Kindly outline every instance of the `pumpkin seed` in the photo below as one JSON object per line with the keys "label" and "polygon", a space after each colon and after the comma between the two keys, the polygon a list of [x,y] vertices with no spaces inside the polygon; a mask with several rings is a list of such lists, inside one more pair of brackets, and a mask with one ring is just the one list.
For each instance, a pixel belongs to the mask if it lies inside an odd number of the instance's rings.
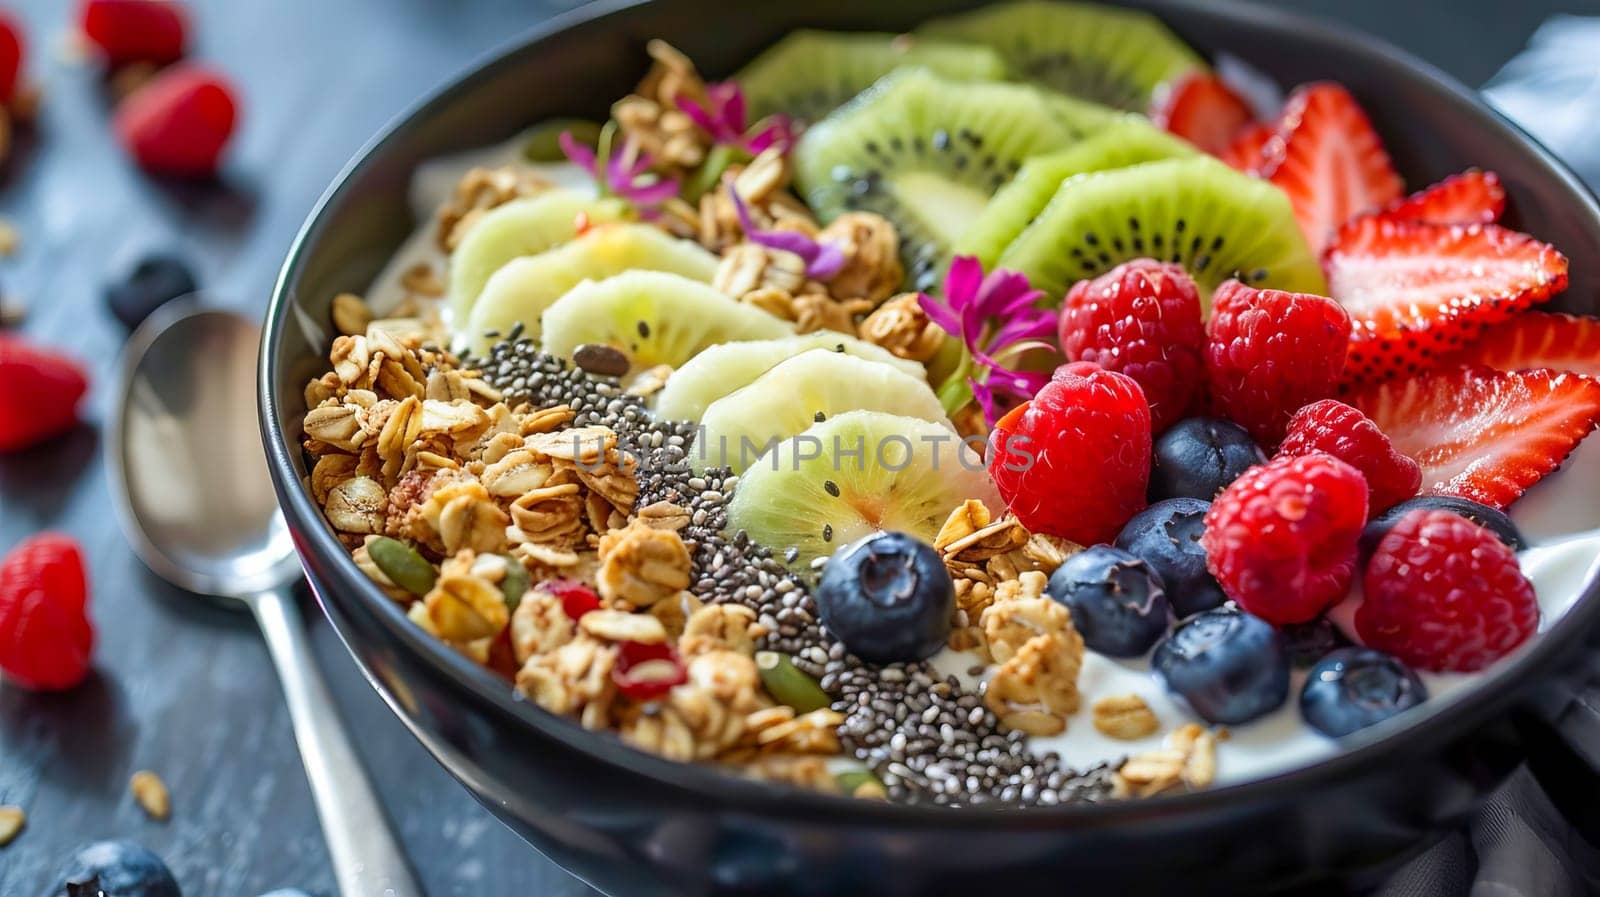
{"label": "pumpkin seed", "polygon": [[437,577],[437,571],[417,550],[402,541],[387,537],[378,537],[367,544],[368,555],[376,566],[397,586],[420,597],[426,596],[432,589]]}
{"label": "pumpkin seed", "polygon": [[829,707],[832,701],[814,679],[794,665],[789,656],[770,650],[756,653],[755,659],[762,682],[769,693],[781,703],[794,708],[798,715]]}

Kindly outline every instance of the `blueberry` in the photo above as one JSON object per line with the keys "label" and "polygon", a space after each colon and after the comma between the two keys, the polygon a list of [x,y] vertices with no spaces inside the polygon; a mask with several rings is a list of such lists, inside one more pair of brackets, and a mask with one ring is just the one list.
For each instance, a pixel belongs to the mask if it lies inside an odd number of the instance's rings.
{"label": "blueberry", "polygon": [[881,532],[860,539],[831,556],[825,566],[815,594],[822,622],[855,655],[870,662],[884,663],[925,659],[940,650],[948,639],[955,602],[953,584],[940,556],[932,547],[902,532]]}
{"label": "blueberry", "polygon": [[1426,700],[1427,690],[1420,678],[1397,659],[1381,651],[1364,647],[1345,647],[1327,655],[1311,669],[1300,696],[1301,713],[1306,722],[1319,731],[1332,737],[1341,737],[1389,718]]}
{"label": "blueberry", "polygon": [[1048,578],[1047,593],[1071,611],[1073,623],[1089,649],[1113,657],[1134,657],[1143,655],[1167,631],[1170,609],[1160,577],[1148,564],[1124,550],[1106,545],[1095,545],[1070,557]]}
{"label": "blueberry", "polygon": [[116,317],[128,328],[134,328],[167,302],[197,290],[196,282],[188,266],[181,259],[156,253],[141,260],[124,282],[109,285],[106,291],[106,299]]}
{"label": "blueberry", "polygon": [[1180,497],[1196,498],[1208,501],[1250,467],[1267,461],[1265,455],[1244,429],[1226,420],[1207,418],[1190,418],[1178,422],[1155,439],[1153,450],[1153,467],[1147,494],[1151,502]]}
{"label": "blueberry", "polygon": [[1243,724],[1279,708],[1287,699],[1290,685],[1288,652],[1280,634],[1265,620],[1228,608],[1205,611],[1181,623],[1156,649],[1151,664],[1171,692],[1183,699],[1196,714],[1213,724]]}
{"label": "blueberry", "polygon": [[1218,606],[1226,599],[1224,593],[1206,566],[1206,554],[1199,541],[1204,529],[1204,517],[1210,506],[1209,502],[1192,498],[1174,498],[1155,503],[1132,518],[1117,537],[1115,545],[1144,561],[1159,575],[1173,612],[1181,618]]}
{"label": "blueberry", "polygon": [[1350,642],[1341,630],[1330,620],[1324,616],[1308,622],[1283,626],[1281,630],[1288,650],[1292,666],[1299,669],[1311,667],[1334,650],[1349,646]]}
{"label": "blueberry", "polygon": [[74,855],[63,878],[64,883],[51,892],[52,896],[65,893],[70,897],[95,897],[102,892],[105,897],[181,897],[181,892],[169,869],[152,851],[132,841],[119,840],[94,843],[82,848]]}
{"label": "blueberry", "polygon": [[1502,542],[1515,551],[1525,550],[1528,545],[1518,528],[1503,511],[1466,499],[1452,496],[1420,496],[1397,504],[1369,522],[1362,531],[1360,538],[1361,560],[1363,567],[1383,537],[1402,516],[1415,509],[1442,510],[1460,515],[1487,529]]}

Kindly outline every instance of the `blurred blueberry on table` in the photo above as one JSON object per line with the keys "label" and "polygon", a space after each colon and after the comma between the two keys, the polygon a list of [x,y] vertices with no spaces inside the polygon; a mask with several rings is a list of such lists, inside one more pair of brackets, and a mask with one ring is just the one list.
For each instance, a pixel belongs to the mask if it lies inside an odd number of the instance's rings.
{"label": "blurred blueberry on table", "polygon": [[1156,647],[1151,665],[1170,691],[1187,703],[1191,710],[1210,723],[1235,725],[1249,722],[1282,706],[1288,698],[1290,682],[1288,653],[1281,634],[1266,621],[1230,608],[1205,611],[1179,624],[1172,634]]}
{"label": "blurred blueberry on table", "polygon": [[1180,619],[1221,605],[1225,599],[1224,593],[1206,567],[1206,553],[1198,541],[1204,530],[1204,517],[1210,507],[1210,502],[1193,498],[1174,498],[1157,502],[1133,517],[1116,538],[1116,546],[1146,562],[1159,576],[1164,587],[1167,601]]}
{"label": "blurred blueberry on table", "polygon": [[46,897],[98,897],[102,894],[106,897],[181,897],[181,892],[169,869],[157,855],[138,843],[126,840],[95,842],[80,849],[73,857],[59,885],[47,893]]}
{"label": "blurred blueberry on table", "polygon": [[1417,497],[1397,504],[1369,522],[1362,531],[1359,542],[1362,564],[1370,557],[1383,537],[1403,516],[1414,510],[1439,510],[1457,514],[1487,529],[1512,550],[1519,551],[1526,549],[1528,544],[1518,528],[1504,512],[1492,507],[1459,497],[1430,495]]}
{"label": "blurred blueberry on table", "polygon": [[955,607],[954,586],[939,554],[930,546],[902,532],[880,532],[856,541],[828,558],[815,594],[822,623],[852,653],[869,662],[880,663],[921,660],[939,651],[947,640]]}
{"label": "blurred blueberry on table", "polygon": [[1108,545],[1095,545],[1071,556],[1048,578],[1047,593],[1071,611],[1074,624],[1089,649],[1113,657],[1140,657],[1166,633],[1171,612],[1162,581],[1149,564],[1125,550]]}
{"label": "blurred blueberry on table", "polygon": [[1350,641],[1336,625],[1325,616],[1305,623],[1285,625],[1281,630],[1289,653],[1292,666],[1299,669],[1309,668],[1333,651],[1351,645]]}
{"label": "blurred blueberry on table", "polygon": [[1153,466],[1148,489],[1149,501],[1183,497],[1208,501],[1251,466],[1265,462],[1266,457],[1244,429],[1233,423],[1222,419],[1196,417],[1180,421],[1156,438],[1153,448]]}
{"label": "blurred blueberry on table", "polygon": [[1300,695],[1301,713],[1306,722],[1319,731],[1332,737],[1341,737],[1389,718],[1426,700],[1426,687],[1417,675],[1396,658],[1371,648],[1348,647],[1337,650],[1325,657],[1311,670]]}
{"label": "blurred blueberry on table", "polygon": [[163,305],[179,297],[197,291],[197,284],[188,266],[179,257],[163,254],[154,254],[142,259],[124,281],[108,285],[106,292],[106,299],[113,313],[129,330],[136,327]]}

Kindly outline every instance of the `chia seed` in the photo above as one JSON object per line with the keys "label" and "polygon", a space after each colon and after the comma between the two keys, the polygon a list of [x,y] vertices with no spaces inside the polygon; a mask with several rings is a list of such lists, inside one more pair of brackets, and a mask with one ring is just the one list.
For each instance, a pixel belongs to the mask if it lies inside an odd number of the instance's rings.
{"label": "chia seed", "polygon": [[[781,562],[770,547],[754,543],[743,530],[727,534],[727,501],[739,479],[725,466],[696,473],[689,460],[696,424],[653,419],[643,399],[627,394],[616,377],[595,375],[542,352],[520,332],[520,324],[478,364],[488,382],[503,393],[509,405],[527,401],[541,408],[564,403],[575,411],[574,426],[605,425],[618,434],[619,446],[639,458],[639,506],[667,500],[687,510],[691,521],[679,534],[690,547],[695,574],[690,590],[706,603],[735,603],[751,608],[766,631],[757,648],[787,654],[797,668],[817,679],[845,719],[837,731],[846,753],[870,767],[884,783],[891,801],[956,806],[999,803],[1028,806],[1100,800],[1110,795],[1112,766],[1105,763],[1080,773],[1062,766],[1058,754],[1029,752],[1024,733],[1002,729],[979,695],[954,677],[941,678],[926,662],[872,666],[853,656],[821,626],[809,579],[827,560],[819,557],[802,576],[785,565],[798,559],[797,547],[785,548]],[[837,497],[839,486],[827,480],[824,489]]]}

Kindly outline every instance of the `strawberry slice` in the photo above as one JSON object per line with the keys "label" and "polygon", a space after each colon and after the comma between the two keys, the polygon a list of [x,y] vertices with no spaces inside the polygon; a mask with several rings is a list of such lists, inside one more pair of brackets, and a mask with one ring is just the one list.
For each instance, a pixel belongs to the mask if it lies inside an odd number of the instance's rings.
{"label": "strawberry slice", "polygon": [[1483,337],[1449,360],[1467,365],[1483,366],[1502,371],[1541,369],[1570,372],[1600,378],[1600,320],[1563,314],[1529,311],[1492,329]]}
{"label": "strawberry slice", "polygon": [[1484,368],[1459,368],[1376,385],[1353,396],[1350,402],[1375,421],[1397,449],[1416,459],[1422,465],[1422,494],[1457,496],[1504,510],[1529,487],[1554,470],[1600,422],[1600,382],[1577,375],[1547,371],[1500,372]]}
{"label": "strawberry slice", "polygon": [[1427,188],[1390,204],[1375,214],[1382,218],[1405,221],[1420,221],[1443,224],[1494,223],[1505,209],[1506,195],[1497,174],[1471,169],[1462,173],[1450,176]]}
{"label": "strawberry slice", "polygon": [[1271,126],[1253,122],[1237,134],[1231,143],[1218,154],[1219,159],[1235,169],[1252,174],[1256,173],[1266,161],[1263,154],[1266,147],[1276,133]]}
{"label": "strawberry slice", "polygon": [[1288,194],[1296,218],[1313,250],[1320,255],[1336,231],[1353,217],[1387,205],[1400,197],[1404,187],[1368,117],[1345,88],[1328,81],[1297,87],[1285,105],[1276,134],[1264,149],[1263,174]]}
{"label": "strawberry slice", "polygon": [[1346,382],[1361,383],[1433,368],[1440,357],[1458,350],[1488,326],[1501,322],[1566,288],[1568,260],[1550,246],[1523,234],[1493,225],[1447,225],[1393,221],[1369,215],[1344,227],[1323,260],[1331,295],[1348,310],[1354,323],[1346,372]]}
{"label": "strawberry slice", "polygon": [[1206,152],[1216,155],[1226,150],[1240,132],[1254,122],[1254,112],[1247,102],[1215,74],[1201,72],[1184,79],[1172,87],[1152,112],[1151,117],[1156,125],[1194,144]]}

